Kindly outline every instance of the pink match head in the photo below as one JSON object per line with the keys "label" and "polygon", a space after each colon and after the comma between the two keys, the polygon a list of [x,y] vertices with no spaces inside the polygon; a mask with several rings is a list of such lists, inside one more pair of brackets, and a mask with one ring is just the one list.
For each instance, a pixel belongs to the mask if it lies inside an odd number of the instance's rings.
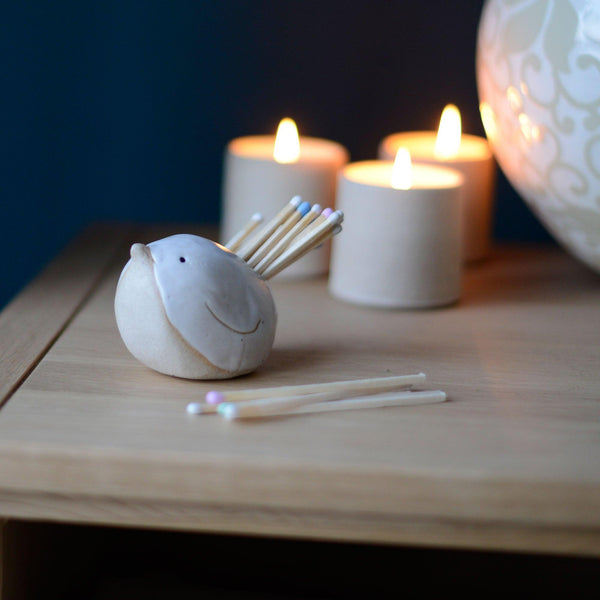
{"label": "pink match head", "polygon": [[205,399],[208,404],[218,404],[224,401],[224,397],[223,393],[213,390],[211,391],[210,391],[206,394]]}
{"label": "pink match head", "polygon": [[323,217],[327,218],[331,215],[333,211],[332,209],[328,207],[323,210],[321,214]]}

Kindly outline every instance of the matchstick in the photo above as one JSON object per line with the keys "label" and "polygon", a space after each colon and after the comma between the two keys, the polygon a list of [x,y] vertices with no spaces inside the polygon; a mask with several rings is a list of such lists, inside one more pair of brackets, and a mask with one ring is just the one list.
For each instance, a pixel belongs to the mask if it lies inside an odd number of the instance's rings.
{"label": "matchstick", "polygon": [[239,418],[267,416],[273,414],[279,414],[306,405],[321,402],[337,401],[362,394],[369,391],[357,387],[351,390],[341,391],[328,391],[310,394],[264,398],[239,402],[223,402],[218,405],[217,412],[222,415],[228,418]]}
{"label": "matchstick", "polygon": [[192,402],[187,404],[186,408],[186,412],[191,415],[195,415],[211,413],[216,413],[218,405],[214,405],[203,403]]}
{"label": "matchstick", "polygon": [[307,384],[251,389],[226,391],[222,392],[214,390],[207,392],[205,399],[207,404],[218,404],[225,401],[232,402],[278,397],[302,395],[329,392],[351,392],[356,390],[362,393],[374,393],[392,390],[410,388],[415,385],[423,384],[426,379],[425,373],[421,372],[416,374],[339,381],[324,383]]}
{"label": "matchstick", "polygon": [[225,246],[228,249],[233,252],[236,252],[247,238],[263,220],[261,213],[254,213],[251,217],[242,230],[241,230],[234,236],[229,241]]}
{"label": "matchstick", "polygon": [[275,231],[296,209],[300,205],[302,201],[299,196],[294,196],[280,211],[280,212],[264,225],[255,236],[250,239],[237,253],[242,259],[247,260]]}
{"label": "matchstick", "polygon": [[250,267],[256,267],[260,262],[269,252],[310,210],[310,204],[307,202],[302,202],[296,209],[256,251],[252,256],[247,259],[247,262]]}
{"label": "matchstick", "polygon": [[300,407],[291,412],[299,414],[317,412],[324,412],[373,408],[379,408],[395,406],[404,406],[435,403],[443,402],[447,400],[447,396],[445,392],[438,390],[432,391],[417,391],[399,392],[354,398],[330,402],[321,402]]}
{"label": "matchstick", "polygon": [[333,229],[324,233],[322,236],[313,239],[311,243],[302,247],[301,251],[292,255],[288,256],[286,260],[278,261],[278,263],[271,268],[265,269],[261,274],[265,280],[270,279],[294,262],[296,262],[309,252],[319,247],[330,238],[342,231],[342,227],[340,225],[336,225]]}
{"label": "matchstick", "polygon": [[295,224],[293,228],[286,234],[279,241],[260,262],[256,265],[255,270],[260,274],[289,246],[292,241],[305,231],[306,228],[313,223],[316,218],[321,214],[321,205],[315,204],[308,213],[305,214],[299,222]]}
{"label": "matchstick", "polygon": [[238,403],[221,403],[218,408],[218,413],[228,420],[265,417],[281,415],[288,415],[373,408],[379,408],[395,406],[406,406],[444,402],[447,398],[443,391],[435,390],[436,391],[404,392],[399,392],[331,401],[324,401],[309,403],[305,400],[313,396],[300,396],[295,398],[302,398],[306,401],[302,404],[285,403],[282,398],[278,405],[274,404],[258,406],[256,402]]}
{"label": "matchstick", "polygon": [[309,251],[321,244],[335,232],[342,230],[337,228],[343,220],[343,213],[340,211],[334,211],[325,221],[313,229],[312,233],[303,236],[301,240],[293,244],[262,273],[263,279],[269,279],[300,258]]}
{"label": "matchstick", "polygon": [[308,235],[319,225],[326,221],[329,216],[333,213],[333,209],[326,207],[317,218],[302,232],[302,236],[299,236],[297,241],[299,242],[302,241],[303,237]]}

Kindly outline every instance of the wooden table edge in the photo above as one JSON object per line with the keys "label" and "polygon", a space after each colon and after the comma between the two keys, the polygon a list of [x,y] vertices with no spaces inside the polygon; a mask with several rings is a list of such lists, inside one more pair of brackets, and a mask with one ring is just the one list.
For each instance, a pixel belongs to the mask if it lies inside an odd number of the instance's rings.
{"label": "wooden table edge", "polygon": [[8,304],[0,314],[0,407],[4,404],[40,361],[94,291],[117,256],[123,252],[132,237],[132,227],[98,223],[90,225],[78,236],[33,280]]}
{"label": "wooden table edge", "polygon": [[242,535],[330,542],[343,542],[397,546],[537,554],[586,558],[600,558],[600,528],[590,528],[544,525],[530,523],[441,517],[433,515],[399,515],[380,512],[339,511],[304,508],[275,510],[258,504],[234,504],[215,502],[195,502],[113,498],[106,496],[82,496],[57,493],[31,493],[0,490],[0,514],[9,514],[11,519],[77,524],[234,535]]}
{"label": "wooden table edge", "polygon": [[[209,459],[197,460],[193,456],[173,455],[170,460],[157,460],[151,481],[142,490],[129,474],[144,470],[148,454],[91,452],[75,457],[58,447],[43,446],[15,449],[0,445],[0,514],[13,518],[34,519],[210,532],[403,545],[417,545],[499,551],[515,551],[600,557],[599,486],[572,485],[565,496],[565,487],[546,482],[509,481],[513,499],[498,501],[499,486],[505,489],[507,482],[478,475],[441,484],[435,478],[390,472],[376,475],[364,467],[360,487],[349,486],[343,472],[332,479],[330,469],[296,465],[283,481],[275,460],[270,470],[272,474],[258,489],[253,483],[263,468],[250,463],[232,468]],[[428,500],[442,493],[451,509],[441,517]],[[167,482],[174,477],[190,484],[174,493]],[[47,464],[42,470],[36,457],[43,452]],[[530,501],[525,508],[520,503],[524,493]],[[560,511],[560,506],[570,506],[566,513]],[[58,480],[53,475],[58,469],[62,475]]]}

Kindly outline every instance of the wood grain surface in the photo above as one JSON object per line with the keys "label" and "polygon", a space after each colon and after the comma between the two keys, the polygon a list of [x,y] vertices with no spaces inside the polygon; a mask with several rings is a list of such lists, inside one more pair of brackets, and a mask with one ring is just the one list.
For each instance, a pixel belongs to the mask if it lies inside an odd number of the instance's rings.
{"label": "wood grain surface", "polygon": [[[120,254],[107,272],[101,260],[91,270],[87,260],[71,262],[69,279],[103,277],[70,321],[50,349],[0,412],[0,514],[9,517],[319,539],[600,556],[600,279],[559,250],[528,247],[498,249],[490,260],[466,270],[462,301],[440,310],[410,311],[375,310],[341,303],[329,297],[325,280],[271,282],[280,318],[276,339],[269,361],[253,375],[225,382],[185,381],[152,372],[130,356],[120,340],[113,315],[114,286],[128,255],[120,239]],[[446,390],[450,400],[442,404],[282,417],[246,422],[228,422],[215,415],[191,416],[185,413],[187,402],[200,400],[209,389],[229,390],[421,372],[428,374],[426,389]],[[11,316],[13,330],[36,339],[25,310]],[[144,230],[134,241],[150,241],[169,230]],[[35,284],[38,298],[55,283],[47,279]],[[23,355],[16,370],[25,373],[35,358]],[[81,297],[81,290],[70,292],[63,283],[65,297]]]}
{"label": "wood grain surface", "polygon": [[5,401],[20,382],[43,355],[61,332],[99,280],[117,249],[130,235],[129,228],[97,225],[89,228],[80,236],[9,304],[0,314],[0,402]]}

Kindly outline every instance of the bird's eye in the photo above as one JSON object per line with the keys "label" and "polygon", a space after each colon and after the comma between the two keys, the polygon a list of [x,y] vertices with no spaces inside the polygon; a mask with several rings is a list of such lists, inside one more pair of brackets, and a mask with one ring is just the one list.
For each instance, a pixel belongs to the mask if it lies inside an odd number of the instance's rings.
{"label": "bird's eye", "polygon": [[181,263],[185,263],[186,261],[185,257],[181,256],[180,258],[179,256],[179,260]]}

